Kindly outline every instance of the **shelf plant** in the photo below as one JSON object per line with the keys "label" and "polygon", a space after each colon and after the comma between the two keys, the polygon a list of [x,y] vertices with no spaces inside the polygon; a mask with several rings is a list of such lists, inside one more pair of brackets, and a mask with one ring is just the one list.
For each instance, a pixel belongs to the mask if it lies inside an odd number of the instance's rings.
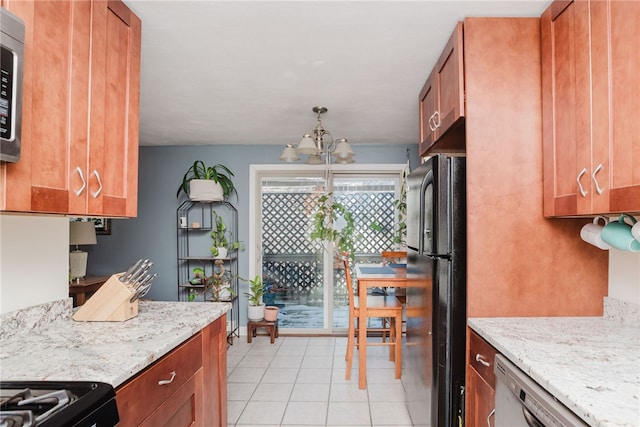
{"label": "shelf plant", "polygon": [[[221,164],[216,164],[212,166],[208,166],[201,160],[196,160],[189,168],[183,177],[182,182],[178,188],[176,198],[183,192],[193,199],[191,196],[192,188],[192,184],[196,181],[210,181],[219,185],[224,199],[228,198],[232,193],[236,192],[232,179],[234,175],[229,168]],[[206,199],[196,199],[201,201]]]}
{"label": "shelf plant", "polygon": [[244,244],[240,241],[234,240],[232,232],[228,228],[223,219],[215,210],[213,210],[214,220],[213,218],[212,231],[209,233],[213,241],[210,251],[215,258],[225,258],[229,252],[237,250],[244,250],[245,248]]}
{"label": "shelf plant", "polygon": [[[235,294],[231,284],[231,274],[225,269],[223,260],[215,260],[214,267],[211,275],[207,275],[204,268],[199,267],[193,268],[193,278],[188,282],[192,285],[197,286],[201,286],[201,291],[205,299],[210,298],[211,301],[217,302],[230,300]],[[191,288],[189,292],[188,301],[194,301],[198,293],[198,288]]]}

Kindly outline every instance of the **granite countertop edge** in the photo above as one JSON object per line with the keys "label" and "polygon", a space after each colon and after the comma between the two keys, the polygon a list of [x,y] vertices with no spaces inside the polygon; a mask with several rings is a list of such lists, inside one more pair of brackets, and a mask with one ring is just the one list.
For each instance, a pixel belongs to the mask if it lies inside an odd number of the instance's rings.
{"label": "granite countertop edge", "polygon": [[640,332],[637,321],[637,306],[631,305],[631,317],[621,318],[619,301],[609,301],[605,300],[605,314],[601,317],[542,317],[520,318],[468,318],[468,325],[490,344],[588,424],[595,427],[614,426],[640,426]]}
{"label": "granite countertop edge", "polygon": [[140,301],[138,316],[123,322],[77,322],[72,319],[71,300],[60,300],[0,316],[0,377],[3,381],[16,380],[42,381],[46,380],[106,382],[116,388],[168,353],[173,349],[225,314],[231,307],[229,303],[193,302],[174,302]]}

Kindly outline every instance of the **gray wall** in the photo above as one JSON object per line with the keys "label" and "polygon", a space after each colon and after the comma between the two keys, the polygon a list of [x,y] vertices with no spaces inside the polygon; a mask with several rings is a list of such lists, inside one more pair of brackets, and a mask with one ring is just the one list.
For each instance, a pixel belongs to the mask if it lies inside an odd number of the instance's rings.
{"label": "gray wall", "polygon": [[[248,210],[249,202],[249,169],[251,164],[277,164],[283,146],[243,146],[215,145],[203,146],[140,147],[139,163],[138,218],[112,220],[111,235],[98,236],[98,245],[85,248],[89,251],[88,275],[109,275],[123,270],[140,258],[150,258],[154,263],[152,270],[159,275],[147,297],[155,300],[176,301],[178,295],[177,284],[176,237],[176,210],[184,198],[176,199],[176,192],[185,172],[195,159],[203,159],[206,164],[221,163],[230,168],[235,175],[234,181],[238,194],[229,200],[238,209],[239,231],[238,239],[245,242],[249,241],[249,224],[251,220]],[[417,145],[354,145],[357,164],[406,163],[406,150],[410,148],[411,168],[417,167]],[[248,250],[239,253],[239,273],[241,277],[248,277]],[[240,318],[242,326],[246,318],[246,301],[241,283],[240,292]]]}

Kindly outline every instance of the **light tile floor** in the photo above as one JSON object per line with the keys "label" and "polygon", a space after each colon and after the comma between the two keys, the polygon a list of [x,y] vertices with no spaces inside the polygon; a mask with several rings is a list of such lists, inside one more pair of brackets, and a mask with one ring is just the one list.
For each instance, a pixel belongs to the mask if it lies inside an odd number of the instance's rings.
{"label": "light tile floor", "polygon": [[367,347],[367,371],[368,387],[364,390],[358,389],[358,367],[356,350],[350,381],[344,380],[346,364],[344,359],[346,348],[346,337],[279,337],[273,346],[267,336],[257,336],[250,345],[244,336],[236,340],[228,349],[228,426],[412,426],[404,401],[404,390],[401,380],[395,379],[393,362],[388,361],[388,347]]}

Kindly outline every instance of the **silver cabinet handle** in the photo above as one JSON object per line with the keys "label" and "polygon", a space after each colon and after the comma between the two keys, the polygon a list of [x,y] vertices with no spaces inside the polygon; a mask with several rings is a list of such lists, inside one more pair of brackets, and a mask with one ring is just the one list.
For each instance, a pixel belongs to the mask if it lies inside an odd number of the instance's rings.
{"label": "silver cabinet handle", "polygon": [[434,120],[435,112],[430,116],[429,121],[429,127],[432,132],[436,130],[436,128]]}
{"label": "silver cabinet handle", "polygon": [[172,370],[171,374],[171,378],[167,380],[162,380],[158,381],[158,385],[166,385],[172,383],[176,376],[176,372]]}
{"label": "silver cabinet handle", "polygon": [[103,188],[103,186],[101,182],[100,176],[97,170],[94,170],[92,173],[93,176],[95,176],[97,181],[99,185],[99,187],[96,191],[91,193],[94,199],[98,197],[98,196],[101,192]]}
{"label": "silver cabinet handle", "polygon": [[490,367],[490,363],[485,360],[482,355],[478,354],[476,354],[475,358],[476,362],[480,363],[481,364],[486,367]]}
{"label": "silver cabinet handle", "polygon": [[604,166],[600,163],[593,172],[591,176],[596,188],[596,192],[600,195],[603,193],[603,189],[600,187],[596,177],[596,175],[603,167]]}
{"label": "silver cabinet handle", "polygon": [[581,196],[584,197],[588,194],[587,191],[584,190],[580,181],[583,175],[587,173],[587,169],[585,168],[583,168],[577,177],[577,182]]}
{"label": "silver cabinet handle", "polygon": [[79,189],[75,192],[76,196],[80,196],[80,195],[86,187],[86,181],[83,175],[82,169],[78,166],[77,168],[76,166],[76,171],[80,177],[80,178],[82,181],[82,185],[80,189]]}
{"label": "silver cabinet handle", "polygon": [[[434,114],[434,123],[435,129],[439,128],[441,126],[441,122],[439,112],[436,110]],[[437,123],[436,121],[437,118]]]}
{"label": "silver cabinet handle", "polygon": [[490,418],[495,415],[495,407],[489,414],[487,417],[487,427],[492,427],[491,425]]}

